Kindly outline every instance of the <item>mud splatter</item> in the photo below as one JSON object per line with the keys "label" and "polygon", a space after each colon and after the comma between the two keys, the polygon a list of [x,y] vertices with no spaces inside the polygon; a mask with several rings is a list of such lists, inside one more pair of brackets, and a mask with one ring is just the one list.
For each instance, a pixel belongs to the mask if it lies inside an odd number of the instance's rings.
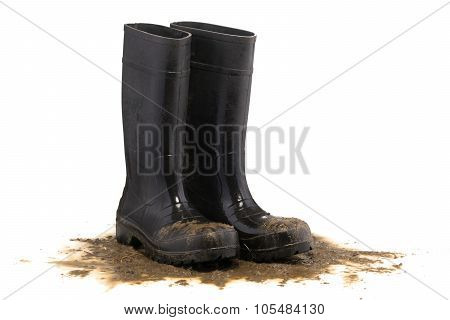
{"label": "mud splatter", "polygon": [[183,268],[157,263],[144,256],[142,252],[131,247],[118,244],[113,236],[109,236],[98,239],[74,239],[75,246],[64,250],[66,256],[63,260],[51,261],[65,270],[65,275],[75,277],[95,276],[102,282],[112,287],[121,283],[137,284],[167,280],[173,281],[171,285],[180,286],[190,285],[192,280],[205,284],[211,284],[223,289],[231,281],[242,280],[255,283],[262,283],[268,281],[276,281],[279,286],[284,286],[290,281],[298,283],[307,280],[321,281],[321,275],[333,274],[337,273],[342,275],[344,282],[348,285],[361,281],[361,275],[365,273],[372,273],[385,274],[397,272],[402,263],[392,264],[393,260],[404,256],[398,253],[386,252],[360,251],[338,245],[322,237],[315,236],[315,247],[313,251],[272,263],[257,263],[236,259],[219,263],[205,264]]}
{"label": "mud splatter", "polygon": [[344,283],[345,281],[346,285],[350,285],[359,281],[360,281],[358,274],[354,273],[349,273],[344,276]]}
{"label": "mud splatter", "polygon": [[27,259],[20,259],[19,262],[22,263],[31,263],[31,261]]}
{"label": "mud splatter", "polygon": [[81,270],[70,270],[72,271],[68,272],[68,275],[73,276],[84,277],[88,275],[91,271],[92,270],[83,269],[79,269]]}

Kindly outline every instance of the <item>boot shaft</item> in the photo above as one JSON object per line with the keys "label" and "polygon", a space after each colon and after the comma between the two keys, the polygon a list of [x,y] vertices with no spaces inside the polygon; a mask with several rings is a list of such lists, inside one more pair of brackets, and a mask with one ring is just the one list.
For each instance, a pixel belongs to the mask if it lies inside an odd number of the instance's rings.
{"label": "boot shaft", "polygon": [[162,207],[185,200],[182,184],[177,174],[181,156],[181,142],[176,130],[182,130],[185,120],[188,94],[191,40],[191,34],[161,26],[148,24],[125,24],[122,79],[122,109],[124,140],[127,177],[125,191],[119,212],[128,212],[154,198],[160,194],[156,205]]}
{"label": "boot shaft", "polygon": [[186,122],[194,132],[190,138],[196,152],[196,161],[189,161],[188,177],[184,183],[189,201],[193,202],[203,212],[207,213],[210,219],[231,224],[236,218],[235,211],[237,207],[247,214],[260,212],[250,193],[245,176],[245,135],[249,108],[254,52],[256,36],[248,31],[195,22],[177,22],[171,24],[171,27],[192,33],[191,62],[191,72],[189,88],[189,101]]}

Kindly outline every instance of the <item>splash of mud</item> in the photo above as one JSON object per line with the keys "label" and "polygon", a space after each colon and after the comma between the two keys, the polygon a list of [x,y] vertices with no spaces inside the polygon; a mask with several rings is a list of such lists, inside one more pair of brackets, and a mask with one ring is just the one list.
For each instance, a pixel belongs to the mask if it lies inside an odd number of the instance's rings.
{"label": "splash of mud", "polygon": [[315,236],[315,247],[313,251],[297,255],[285,260],[272,263],[257,263],[235,259],[230,261],[182,268],[158,263],[147,258],[142,252],[131,247],[118,244],[113,236],[108,236],[103,238],[93,239],[72,239],[77,242],[77,246],[64,250],[67,255],[64,259],[52,262],[63,268],[66,276],[81,277],[93,275],[111,287],[121,283],[138,284],[145,282],[153,282],[165,280],[174,280],[173,285],[186,286],[194,278],[204,284],[211,284],[223,289],[230,281],[239,280],[260,283],[271,280],[277,281],[280,286],[285,285],[288,281],[301,282],[305,280],[320,280],[320,276],[334,273],[336,267],[343,267],[343,280],[348,285],[361,280],[359,275],[365,272],[376,273],[391,273],[399,269],[401,264],[392,264],[392,260],[402,257],[401,254],[389,252],[359,251],[340,246],[322,237]]}

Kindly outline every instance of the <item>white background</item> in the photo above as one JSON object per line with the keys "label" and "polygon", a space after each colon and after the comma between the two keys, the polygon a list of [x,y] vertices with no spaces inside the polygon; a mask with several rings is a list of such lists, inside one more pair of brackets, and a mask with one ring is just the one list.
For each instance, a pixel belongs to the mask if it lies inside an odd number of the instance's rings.
{"label": "white background", "polygon": [[[0,151],[1,232],[0,293],[3,298],[49,268],[48,261],[74,237],[93,237],[112,226],[125,179],[121,118],[120,91],[121,61],[124,23],[143,22],[167,25],[172,21],[191,20],[235,27],[256,32],[257,38],[249,126],[260,126],[335,77],[443,5],[446,1],[176,1],[9,1],[5,3],[109,73],[102,71],[0,3]],[[450,259],[449,215],[450,211],[450,9],[448,5],[317,92],[271,124],[286,129],[291,126],[311,128],[302,150],[311,175],[285,173],[274,175],[261,171],[263,175],[348,232],[344,232],[258,175],[249,175],[248,179],[254,197],[262,207],[273,214],[299,217],[308,221],[314,233],[364,249],[350,234],[377,250],[399,251],[407,254],[402,267],[445,297],[450,297],[449,263]],[[406,315],[448,319],[448,300],[406,274],[367,276],[364,284],[347,287],[335,279],[332,285],[322,286],[317,282],[279,288],[275,284],[257,285],[237,283],[221,291],[209,286],[169,287],[164,283],[142,286],[121,286],[109,289],[93,278],[77,279],[62,277],[55,267],[1,303],[5,318],[44,315],[50,318],[77,318],[81,315],[124,318],[122,306],[167,303],[241,304],[250,307],[259,302],[326,303],[328,316],[315,318],[363,317],[380,319]],[[248,153],[254,160],[253,145],[249,140]],[[274,145],[272,151],[282,153],[287,149]],[[31,260],[29,264],[20,264],[19,259]]]}

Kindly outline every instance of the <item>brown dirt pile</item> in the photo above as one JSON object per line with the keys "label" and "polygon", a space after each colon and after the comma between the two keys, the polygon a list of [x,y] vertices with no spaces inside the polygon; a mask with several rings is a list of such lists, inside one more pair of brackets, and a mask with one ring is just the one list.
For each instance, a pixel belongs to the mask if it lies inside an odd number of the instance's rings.
{"label": "brown dirt pile", "polygon": [[93,239],[73,239],[78,245],[63,251],[67,256],[61,260],[52,262],[64,269],[65,275],[75,277],[95,276],[101,281],[110,286],[122,283],[136,284],[166,280],[173,280],[172,285],[186,286],[190,284],[190,280],[195,279],[204,284],[211,284],[223,289],[230,281],[243,280],[250,282],[260,283],[271,280],[276,281],[282,286],[289,281],[300,282],[307,280],[321,280],[320,275],[331,274],[335,272],[336,267],[343,267],[342,275],[345,283],[350,284],[361,280],[360,275],[366,272],[375,273],[391,273],[399,269],[402,264],[394,264],[393,260],[402,257],[402,254],[387,252],[359,251],[338,245],[322,237],[315,236],[315,247],[313,251],[295,256],[285,260],[271,263],[257,263],[235,259],[219,263],[205,264],[183,268],[157,263],[144,256],[142,252],[131,247],[118,244],[113,236],[108,236],[103,238]]}

